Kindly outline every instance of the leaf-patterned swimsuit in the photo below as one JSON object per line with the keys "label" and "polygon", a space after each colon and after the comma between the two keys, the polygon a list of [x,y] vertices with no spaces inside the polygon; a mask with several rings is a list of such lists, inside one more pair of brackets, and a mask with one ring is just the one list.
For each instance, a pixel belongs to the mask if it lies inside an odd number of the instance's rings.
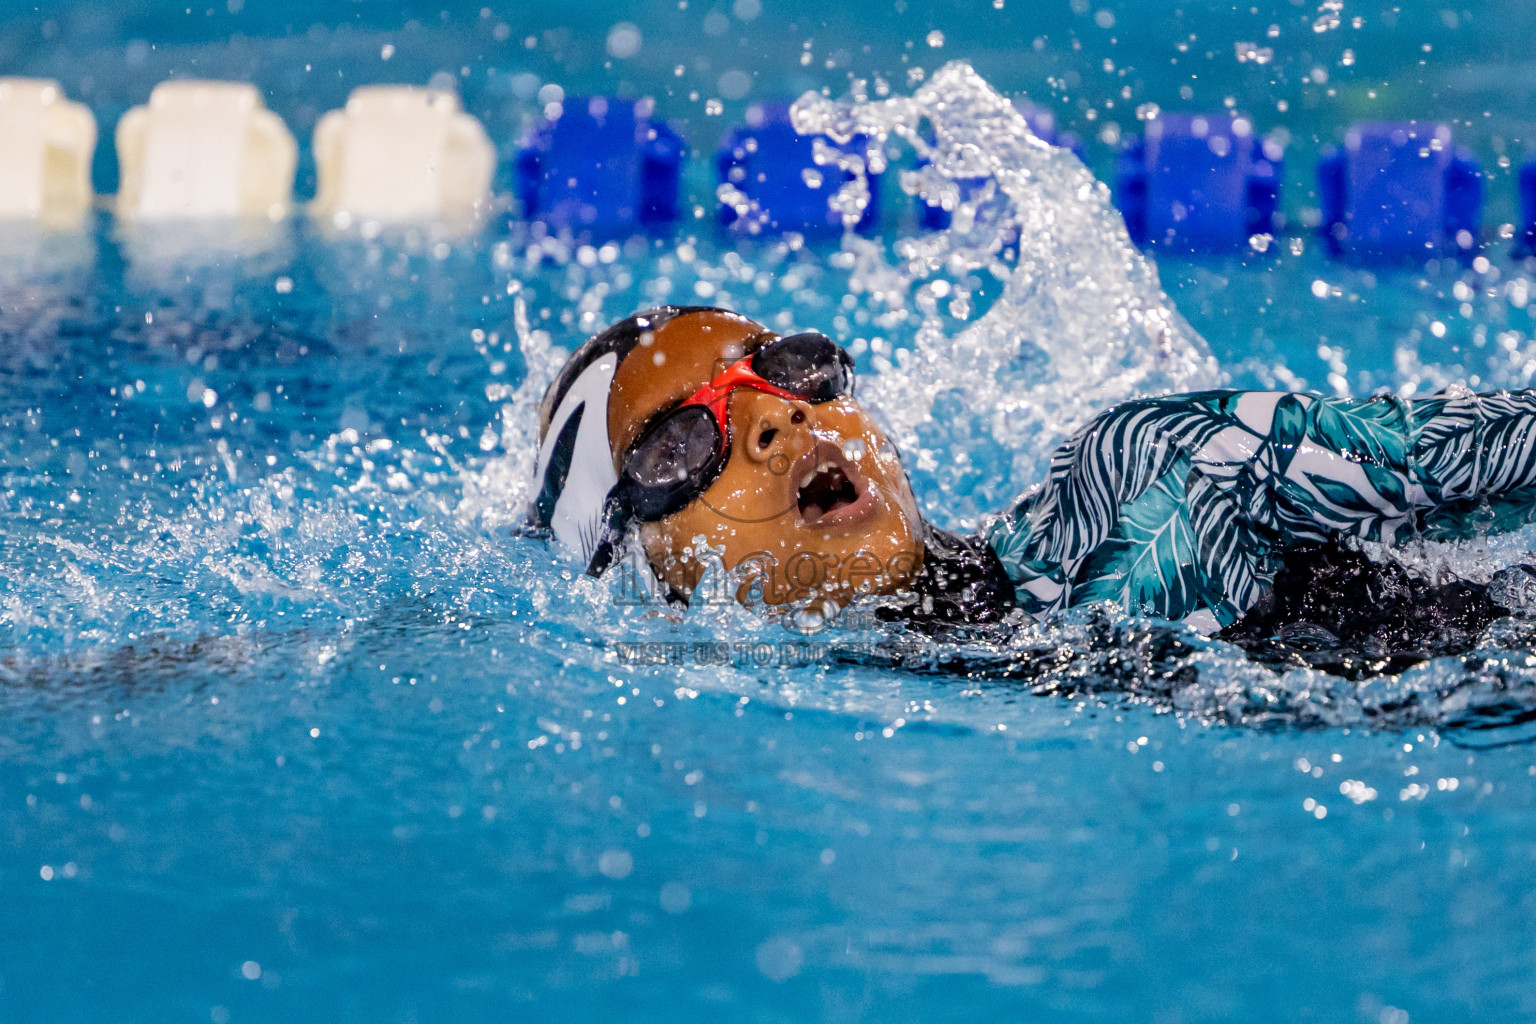
{"label": "leaf-patterned swimsuit", "polygon": [[1032,615],[1099,600],[1114,600],[1129,610],[1185,622],[1207,632],[1229,625],[1270,592],[1287,547],[1345,536],[1396,545],[1414,537],[1451,539],[1515,528],[1536,518],[1536,391],[1479,395],[1468,392],[1414,400],[1385,396],[1360,400],[1277,392],[1214,391],[1131,401],[1105,412],[1063,444],[1053,456],[1049,478],[982,533],[1013,582],[1017,602]]}

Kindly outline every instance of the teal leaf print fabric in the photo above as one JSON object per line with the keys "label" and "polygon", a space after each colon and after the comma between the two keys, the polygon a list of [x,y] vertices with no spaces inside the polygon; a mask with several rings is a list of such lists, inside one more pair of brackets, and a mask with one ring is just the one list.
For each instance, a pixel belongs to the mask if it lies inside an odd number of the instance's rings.
{"label": "teal leaf print fabric", "polygon": [[1169,618],[1180,617],[1199,609],[1204,576],[1197,565],[1196,540],[1189,517],[1184,483],[1188,475],[1187,459],[1176,462],[1134,501],[1124,507],[1108,537],[1084,560],[1075,589],[1078,601],[1114,600],[1132,610],[1153,609]]}
{"label": "teal leaf print fabric", "polygon": [[1339,399],[1280,392],[1213,391],[1133,401],[1106,411],[1063,444],[1053,456],[1048,479],[985,528],[985,536],[1009,573],[1021,606],[1035,615],[1091,601],[1112,600],[1130,610],[1188,622],[1209,630],[1232,623],[1269,592],[1287,546],[1345,535],[1395,545],[1417,535],[1440,540],[1514,528],[1536,519],[1536,391],[1479,395],[1466,391],[1411,401],[1397,398]]}
{"label": "teal leaf print fabric", "polygon": [[1406,466],[1408,439],[1405,413],[1401,403],[1388,400],[1343,401],[1325,399],[1316,401],[1309,406],[1311,429],[1306,432],[1319,444],[1339,453],[1350,452],[1363,463],[1379,467]]}

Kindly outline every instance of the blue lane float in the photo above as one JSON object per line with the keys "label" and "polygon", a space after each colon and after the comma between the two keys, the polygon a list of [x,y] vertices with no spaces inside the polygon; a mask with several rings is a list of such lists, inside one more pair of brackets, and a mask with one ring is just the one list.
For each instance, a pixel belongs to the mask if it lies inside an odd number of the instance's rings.
{"label": "blue lane float", "polygon": [[1138,244],[1189,252],[1222,252],[1244,247],[1253,236],[1275,234],[1284,151],[1277,139],[1257,136],[1249,118],[1228,113],[1207,114],[1163,114],[1147,123],[1144,135],[1129,137],[1121,154],[1116,195],[1130,235]]}
{"label": "blue lane float", "polygon": [[[800,135],[790,122],[788,104],[760,104],[748,109],[748,123],[729,132],[715,155],[720,191],[719,222],[725,227],[748,234],[796,232],[810,236],[838,235],[844,231],[841,215],[829,206],[829,198],[855,175],[831,159],[817,160],[817,146],[837,148],[829,139]],[[879,224],[880,174],[868,174],[869,200],[854,228],[867,234]],[[856,138],[843,150],[848,153],[863,153],[864,139]]]}
{"label": "blue lane float", "polygon": [[1472,254],[1478,245],[1483,195],[1481,167],[1468,149],[1454,147],[1450,127],[1409,121],[1364,123],[1348,129],[1343,147],[1328,147],[1318,163],[1319,196],[1323,215],[1322,229],[1333,254],[1359,261],[1385,262]]}
{"label": "blue lane float", "polygon": [[689,151],[679,134],[662,120],[654,118],[652,102],[595,97],[567,99],[556,116],[543,118],[532,130],[517,153],[515,171],[517,191],[526,218],[559,230],[605,235],[667,229],[680,218],[680,176]]}
{"label": "blue lane float", "polygon": [[1523,162],[1519,172],[1518,183],[1521,217],[1520,229],[1518,234],[1515,255],[1520,258],[1528,258],[1536,254],[1536,155]]}

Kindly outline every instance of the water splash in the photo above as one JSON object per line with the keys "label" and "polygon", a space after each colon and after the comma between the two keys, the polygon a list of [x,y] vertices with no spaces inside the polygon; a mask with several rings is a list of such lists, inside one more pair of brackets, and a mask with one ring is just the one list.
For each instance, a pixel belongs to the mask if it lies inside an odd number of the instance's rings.
{"label": "water splash", "polygon": [[[540,406],[544,393],[557,375],[569,351],[554,345],[549,332],[532,328],[524,296],[515,294],[513,327],[526,370],[522,381],[515,386],[499,382],[486,385],[487,399],[502,402],[499,434],[488,425],[480,446],[487,451],[499,446],[503,454],[487,461],[480,469],[465,473],[463,493],[458,510],[464,520],[477,520],[491,530],[520,522],[532,497],[540,436]],[[522,290],[514,281],[514,291]]]}
{"label": "water splash", "polygon": [[[506,536],[531,497],[540,398],[573,343],[643,305],[704,300],[739,310],[782,330],[823,327],[875,368],[861,392],[914,455],[917,489],[941,524],[999,509],[1040,473],[1055,441],[1103,407],[1138,393],[1207,386],[1221,379],[1203,344],[1163,297],[1155,269],[1131,245],[1105,191],[1071,155],[1040,143],[1009,104],[964,65],[950,65],[910,97],[881,102],[808,100],[801,109],[834,135],[867,134],[878,141],[854,160],[827,146],[822,157],[880,171],[889,145],[907,139],[925,161],[903,184],[952,208],[950,228],[885,244],[849,236],[834,254],[794,239],[728,245],[694,237],[585,246],[516,236],[450,264],[372,247],[294,246],[294,266],[239,265],[191,280],[137,272],[105,309],[128,297],[122,316],[73,314],[61,297],[94,291],[90,258],[69,262],[81,285],[38,290],[35,271],[17,272],[0,330],[30,342],[38,357],[0,365],[74,389],[82,367],[111,401],[99,421],[37,421],[22,437],[34,471],[16,475],[0,498],[6,565],[0,576],[0,635],[13,647],[0,675],[33,666],[42,679],[70,677],[95,650],[259,660],[273,646],[293,649],[316,681],[361,634],[424,636],[452,627],[573,667],[578,683],[733,693],[769,703],[986,730],[1008,717],[1014,691],[1071,699],[1076,707],[1129,704],[1232,725],[1426,726],[1469,730],[1520,723],[1536,713],[1536,671],[1526,662],[1533,638],[1507,622],[1490,631],[1476,657],[1442,660],[1362,685],[1308,669],[1277,671],[1167,624],[1147,624],[1097,610],[1037,625],[986,648],[914,641],[895,627],[794,634],[731,603],[695,606],[685,616],[624,606],[605,581],[584,579],[540,545]],[[1511,309],[1509,329],[1486,346],[1508,373],[1529,375],[1523,277],[1496,291],[1490,271],[1487,294],[1453,297]],[[1529,534],[1413,556],[1477,579],[1524,556]],[[728,649],[728,664],[651,664],[624,659],[643,643],[665,652]],[[881,645],[902,655],[903,671],[871,669],[858,653]],[[807,661],[754,660],[805,640],[821,653]],[[59,345],[57,324],[74,319],[92,354]],[[291,324],[272,336],[246,327],[271,318],[280,296]],[[853,220],[868,197],[855,183],[835,198]],[[109,444],[123,430],[131,440],[158,437],[152,457],[137,448]],[[108,336],[127,355],[101,365],[98,338]]]}
{"label": "water splash", "polygon": [[[854,267],[849,289],[900,320],[914,307],[921,319],[912,348],[897,351],[865,392],[904,448],[947,447],[945,456],[920,456],[920,466],[991,442],[1009,456],[1006,479],[981,483],[963,504],[970,515],[994,510],[1040,474],[1053,445],[1100,410],[1136,395],[1210,387],[1223,378],[1207,347],[1166,299],[1153,264],[1132,243],[1106,189],[1071,152],[1048,145],[1031,132],[1024,116],[966,63],[952,61],[908,97],[834,102],[812,92],[797,102],[791,114],[799,132],[825,134],[844,145],[860,135],[869,139],[867,154],[850,157],[829,146],[822,153],[855,175],[834,200],[851,226],[868,202],[867,171],[883,170],[887,142],[898,137],[916,149],[921,166],[901,176],[905,191],[939,202],[952,213],[949,229],[899,241],[893,265],[877,243],[849,237],[844,258]],[[988,410],[985,439],[932,429],[935,405],[945,393],[961,396],[965,409]]]}

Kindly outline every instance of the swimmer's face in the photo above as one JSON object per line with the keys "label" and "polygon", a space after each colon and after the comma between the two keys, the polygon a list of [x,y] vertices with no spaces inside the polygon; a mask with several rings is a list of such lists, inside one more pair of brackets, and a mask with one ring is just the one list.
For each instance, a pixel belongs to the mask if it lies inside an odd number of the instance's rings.
{"label": "swimmer's face", "polygon": [[[842,605],[861,593],[888,593],[908,583],[921,561],[920,522],[914,497],[894,448],[854,397],[841,397],[817,404],[743,388],[731,392],[728,402],[729,454],[721,473],[695,501],[661,520],[642,524],[641,536],[649,561],[672,587],[689,595],[695,587],[706,563],[694,555],[697,540],[722,553],[726,569],[745,568],[739,599],[779,604],[819,595]],[[616,451],[625,452],[657,414],[677,405],[770,335],[760,325],[728,313],[688,313],[667,322],[620,366],[609,398],[610,432]]]}

